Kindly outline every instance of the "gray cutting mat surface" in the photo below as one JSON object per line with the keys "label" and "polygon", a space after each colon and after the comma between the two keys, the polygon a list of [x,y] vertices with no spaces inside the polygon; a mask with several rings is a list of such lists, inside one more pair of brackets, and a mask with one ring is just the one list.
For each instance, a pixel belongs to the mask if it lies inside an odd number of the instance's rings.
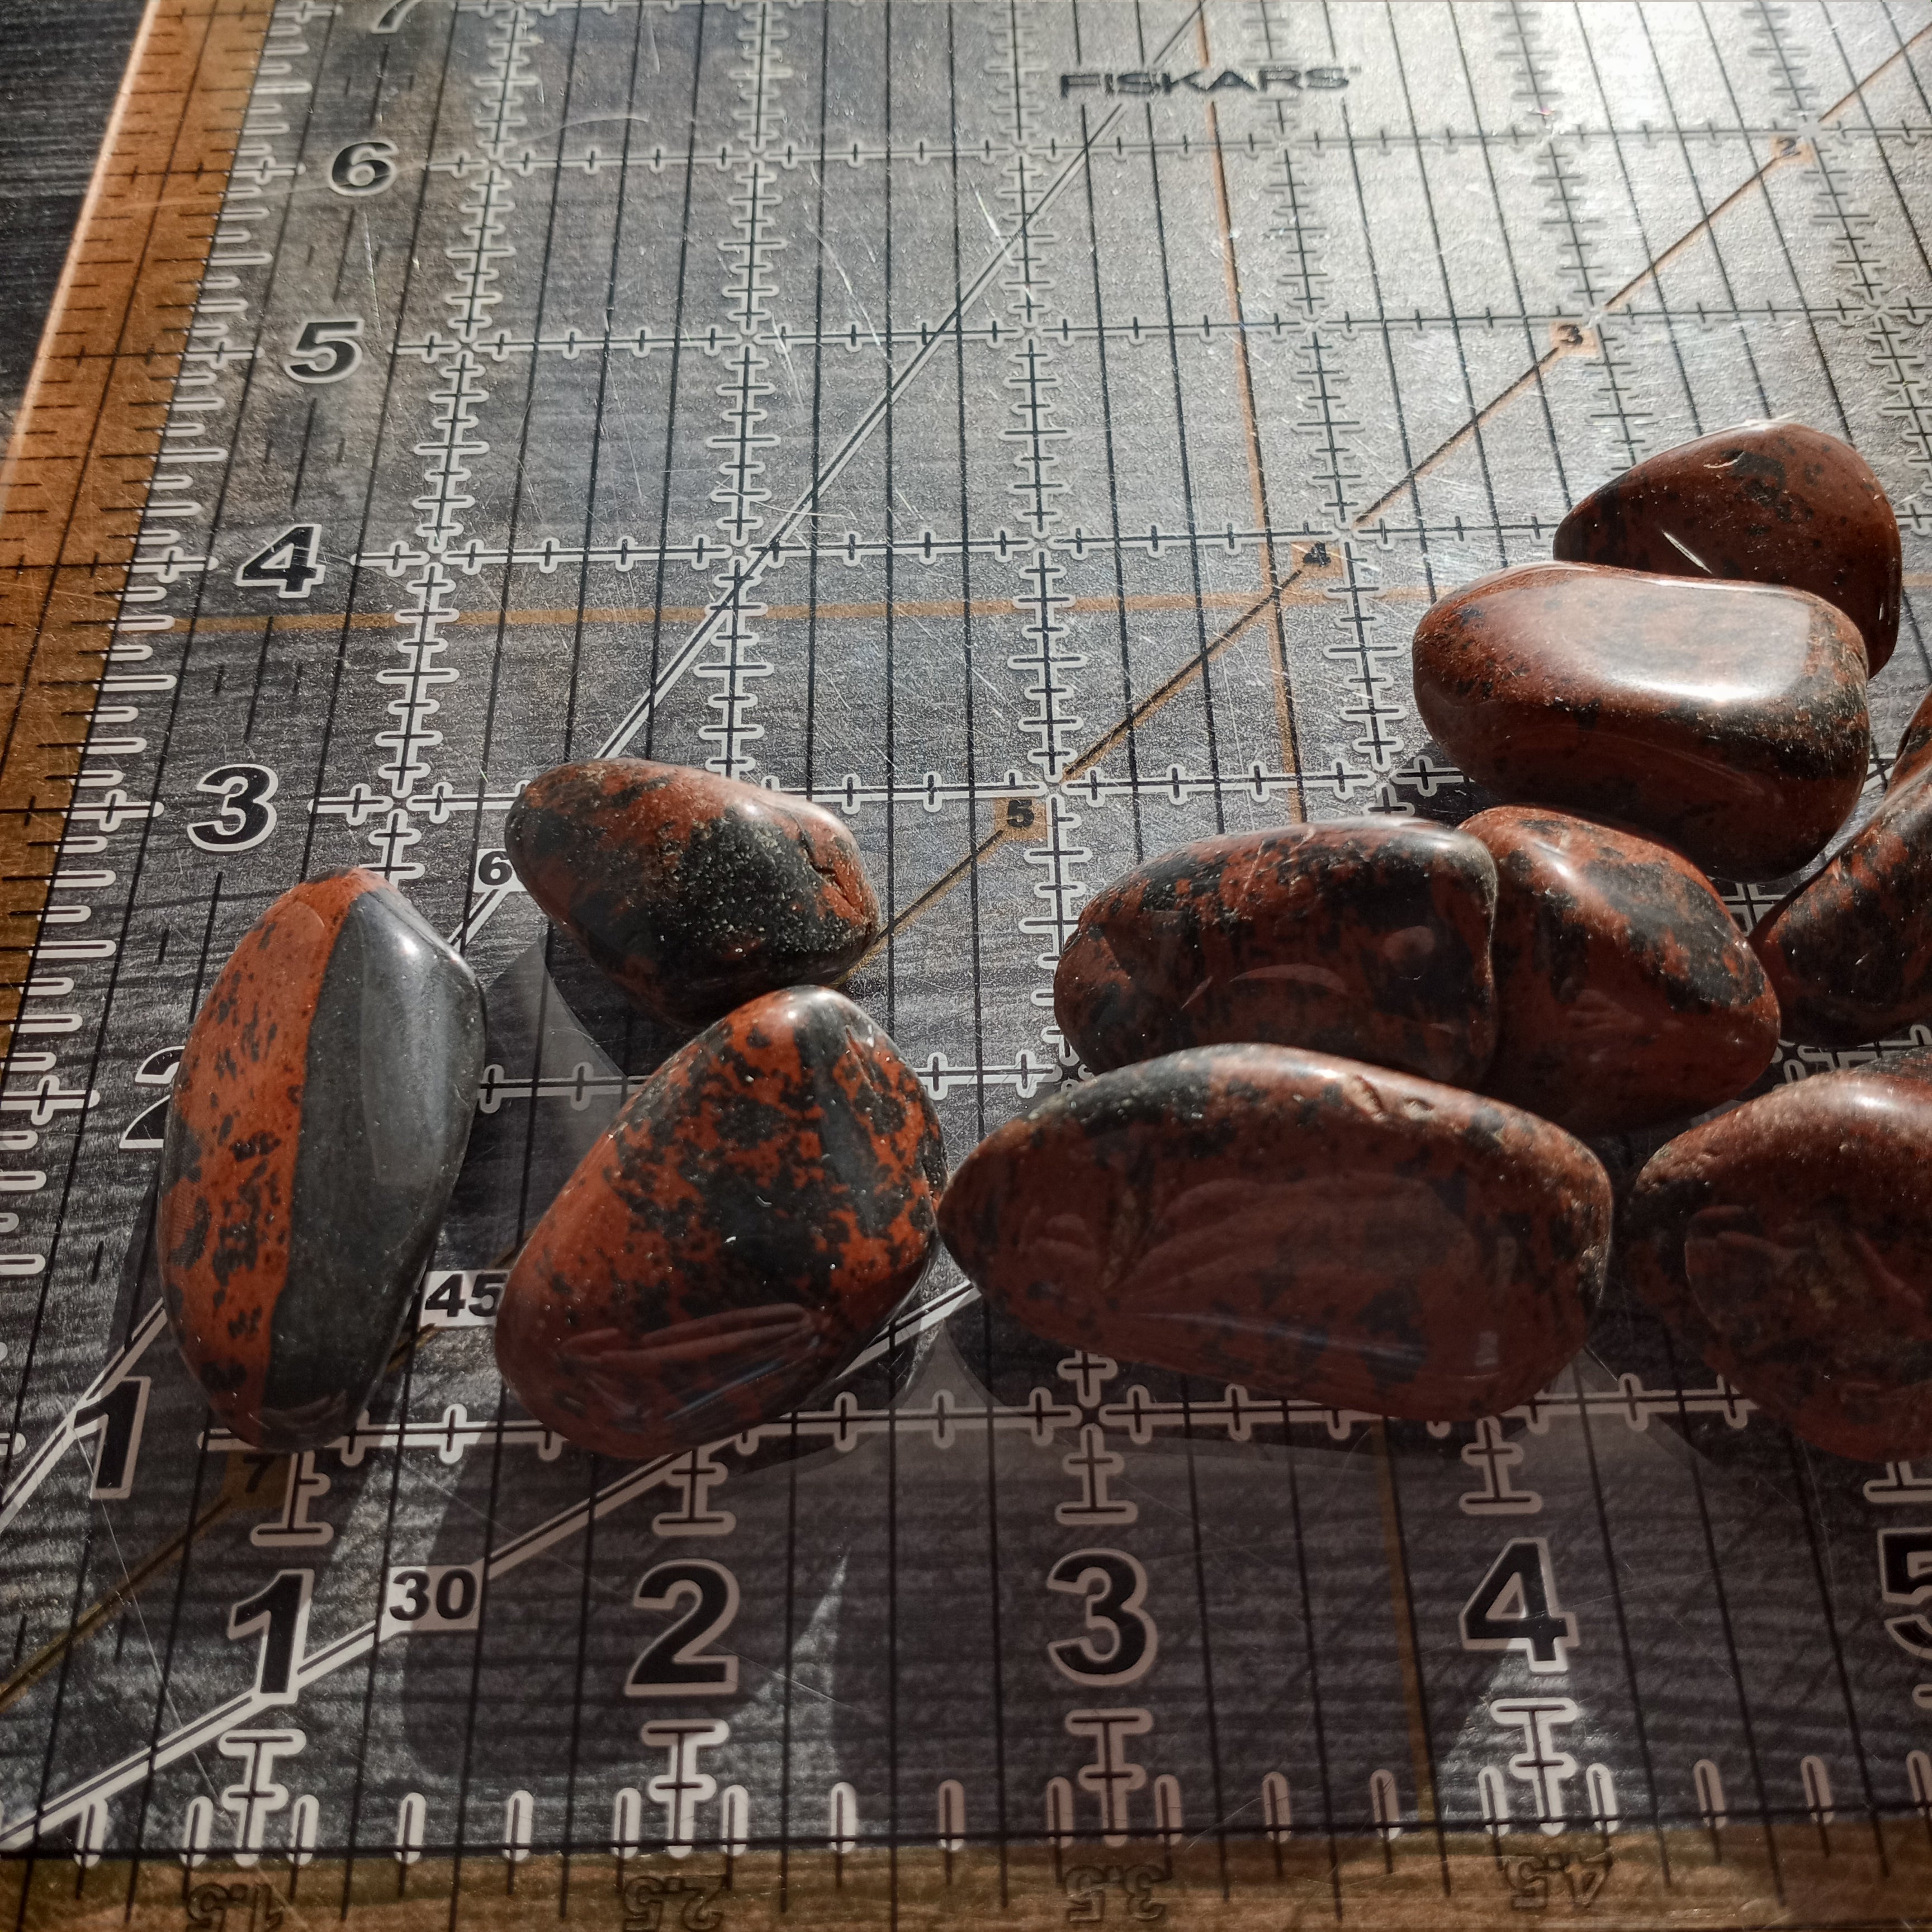
{"label": "gray cutting mat surface", "polygon": [[[1885,753],[1925,687],[1928,104],[1930,7],[1898,5],[691,5],[301,0],[272,28],[160,466],[28,1012],[0,1104],[0,1384],[13,1430],[0,1556],[15,1690],[0,1726],[0,1846],[92,1860],[503,1858],[572,1847],[713,1864],[734,1849],[990,1848],[1057,1837],[1085,1858],[1509,1826],[1570,1850],[1812,1828],[1849,1867],[1932,1802],[1932,1469],[1850,1465],[1796,1444],[1612,1294],[1576,1366],[1523,1412],[1454,1429],[1390,1426],[1054,1349],[989,1316],[942,1258],[918,1318],[818,1409],[663,1466],[601,1462],[547,1437],[501,1390],[487,1333],[501,1267],[622,1094],[668,1049],[547,931],[496,849],[517,784],[562,758],[628,751],[808,793],[847,814],[893,923],[853,987],[930,1083],[953,1156],[1072,1072],[1050,1010],[1052,960],[1085,897],[1144,856],[1210,832],[1378,810],[1454,820],[1478,802],[1422,730],[1408,693],[1408,638],[1430,599],[1490,568],[1540,556],[1569,502],[1637,457],[1742,418],[1792,413],[1855,442],[1900,508],[1909,592],[1898,654],[1872,693]],[[267,901],[304,872],[376,865],[468,950],[490,1000],[490,1063],[469,1164],[428,1286],[424,1339],[350,1438],[287,1468],[214,1436],[159,1321],[141,1230],[171,1060],[214,970]],[[1082,1571],[1099,1566],[1119,1636],[1083,1619]],[[1772,1080],[1834,1064],[1787,1049]]]}

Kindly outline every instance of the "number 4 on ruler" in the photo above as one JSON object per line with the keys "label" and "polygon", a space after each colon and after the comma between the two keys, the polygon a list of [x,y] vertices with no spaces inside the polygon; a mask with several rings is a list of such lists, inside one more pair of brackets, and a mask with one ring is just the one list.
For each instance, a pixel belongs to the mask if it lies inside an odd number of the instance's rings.
{"label": "number 4 on ruler", "polygon": [[319,561],[320,526],[310,523],[289,526],[236,568],[234,581],[242,588],[273,588],[283,599],[305,599],[326,574],[326,567]]}
{"label": "number 4 on ruler", "polygon": [[266,1588],[231,1607],[226,1635],[232,1641],[261,1633],[254,1688],[256,1696],[266,1703],[293,1703],[297,1696],[296,1678],[304,1650],[314,1577],[313,1569],[280,1570]]}
{"label": "number 4 on ruler", "polygon": [[1468,1650],[1521,1650],[1533,1672],[1547,1675],[1568,1670],[1568,1651],[1579,1642],[1575,1615],[1560,1610],[1546,1539],[1514,1539],[1506,1546],[1462,1609],[1460,1621],[1462,1645]]}

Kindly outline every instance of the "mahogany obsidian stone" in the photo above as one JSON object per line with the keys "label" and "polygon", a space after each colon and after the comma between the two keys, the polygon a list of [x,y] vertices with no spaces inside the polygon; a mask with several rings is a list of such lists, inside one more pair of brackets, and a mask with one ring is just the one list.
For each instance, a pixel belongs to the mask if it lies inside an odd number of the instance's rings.
{"label": "mahogany obsidian stone", "polygon": [[1485,1090],[1583,1136],[1626,1131],[1708,1109],[1745,1089],[1771,1060],[1779,1037],[1778,1007],[1757,961],[1709,882],[1677,852],[1625,830],[1534,807],[1502,807],[1466,820],[1463,829],[1492,853],[1498,874],[1498,908],[1492,952],[1496,982],[1499,1034]]}
{"label": "mahogany obsidian stone", "polygon": [[190,1032],[173,1085],[160,1174],[159,1239],[165,1306],[184,1358],[220,1420],[247,1442],[278,1452],[320,1446],[350,1426],[382,1375],[432,1250],[470,1132],[485,1043],[482,997],[468,966],[382,878],[358,868],[300,884],[276,900],[234,950]]}
{"label": "mahogany obsidian stone", "polygon": [[507,1382],[534,1415],[579,1446],[620,1458],[643,1458],[718,1439],[788,1412],[839,1372],[921,1276],[932,1249],[946,1166],[937,1118],[923,1090],[890,1040],[860,1007],[829,988],[799,987],[771,994],[740,1008],[688,1043],[644,1084],[585,1157],[532,1235],[507,1282],[495,1332],[497,1360]]}
{"label": "mahogany obsidian stone", "polygon": [[1851,1457],[1903,1460],[1932,1452],[1932,1054],[1923,1052],[1855,1070],[1809,1076],[1703,1124],[1666,1145],[1641,1172],[1627,1205],[1619,1242],[1623,1266],[1637,1289],[1698,1354],[1771,1415],[1819,1446]]}
{"label": "mahogany obsidian stone", "polygon": [[1757,927],[1751,939],[1778,998],[1786,1036],[1802,1043],[1830,1047],[1852,1046],[1900,1032],[1916,1021],[1932,1018],[1932,772],[1923,772],[1886,792],[1870,819],[1814,877],[1790,893]]}
{"label": "mahogany obsidian stone", "polygon": [[940,1210],[945,1244],[988,1299],[1055,1342],[1341,1408],[1426,1420],[1466,1419],[1500,1412],[1539,1390],[1578,1348],[1607,1261],[1612,1199],[1605,1172],[1588,1149],[1558,1128],[1498,1101],[1337,1057],[1270,1046],[1222,1045],[1141,1063],[1071,1088],[989,1136],[960,1167]]}
{"label": "mahogany obsidian stone", "polygon": [[1902,601],[1901,543],[1894,515],[1881,484],[1861,456],[1842,441],[1800,424],[1757,422],[1719,431],[1649,457],[1579,502],[1559,525],[1553,548],[1557,559],[1688,577],[1740,579],[1791,586],[1820,596],[1842,610],[1861,631],[1873,674],[1889,660],[1894,647]]}
{"label": "mahogany obsidian stone", "polygon": [[1912,716],[1901,740],[1888,781],[1888,789],[1896,790],[1921,772],[1932,766],[1932,692],[1928,692]]}
{"label": "mahogany obsidian stone", "polygon": [[1470,777],[1504,796],[1634,824],[1676,844],[1706,871],[1736,880],[1783,877],[1815,856],[1853,806],[1866,770],[1869,740],[1863,646],[1849,618],[1808,593],[1755,584],[1694,580],[1560,562],[1519,567],[1481,578],[1432,606],[1415,632],[1412,668],[1417,702],[1432,734]]}
{"label": "mahogany obsidian stone", "polygon": [[639,1006],[674,1025],[701,1026],[760,994],[790,984],[836,982],[856,964],[878,932],[879,908],[851,836],[831,814],[806,801],[694,769],[622,758],[564,765],[527,784],[506,818],[505,843],[514,872],[538,904]]}
{"label": "mahogany obsidian stone", "polygon": [[1089,1066],[1099,1071],[1195,1046],[1233,1041],[1297,1045],[1405,1069],[1454,1084],[1474,1084],[1487,1062],[1495,1032],[1488,944],[1495,896],[1495,869],[1483,846],[1456,830],[1384,816],[1212,838],[1183,846],[1131,872],[1088,902],[1057,967],[1054,1004],[1061,1028]]}

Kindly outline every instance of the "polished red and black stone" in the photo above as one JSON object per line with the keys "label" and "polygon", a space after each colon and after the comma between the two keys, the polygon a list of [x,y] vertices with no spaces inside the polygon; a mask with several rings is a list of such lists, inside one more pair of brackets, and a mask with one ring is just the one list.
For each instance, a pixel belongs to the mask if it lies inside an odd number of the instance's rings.
{"label": "polished red and black stone", "polygon": [[1900,741],[1888,780],[1888,789],[1896,790],[1924,770],[1932,769],[1932,692],[1927,693],[1910,722]]}
{"label": "polished red and black stone", "polygon": [[1768,1414],[1820,1448],[1862,1460],[1904,1460],[1932,1453],[1932,1054],[1920,1053],[1856,1070],[1811,1075],[1722,1114],[1670,1142],[1642,1170],[1627,1206],[1619,1236],[1620,1266],[1686,1345]]}
{"label": "polished red and black stone", "polygon": [[1874,674],[1893,655],[1902,603],[1901,544],[1895,517],[1882,486],[1863,458],[1843,441],[1798,423],[1762,422],[1724,430],[1648,457],[1582,500],[1562,521],[1553,544],[1557,559],[1686,577],[1744,580],[1792,586],[1818,596],[1844,612],[1860,630]]}
{"label": "polished red and black stone", "polygon": [[289,1452],[326,1444],[346,1430],[381,1377],[432,1251],[467,1143],[484,1051],[482,998],[468,966],[383,878],[358,868],[301,884],[276,900],[236,946],[190,1029],[172,1088],[159,1180],[158,1232],[165,1308],[185,1361],[220,1420],[247,1442]]}
{"label": "polished red and black stone", "polygon": [[1804,592],[1756,584],[1690,580],[1574,563],[1523,566],[1480,578],[1433,605],[1414,633],[1412,674],[1418,709],[1437,742],[1469,777],[1510,802],[1540,804],[1632,824],[1676,845],[1707,873],[1740,880],[1783,878],[1814,858],[1851,811],[1864,778],[1869,749],[1864,650],[1855,625],[1834,607]]}
{"label": "polished red and black stone", "polygon": [[1484,1090],[1583,1136],[1629,1131],[1707,1110],[1745,1090],[1770,1062],[1779,1038],[1779,1010],[1758,962],[1709,881],[1676,850],[1623,829],[1538,807],[1500,807],[1466,820],[1462,829],[1493,854],[1498,882],[1492,953],[1498,1018],[1498,1043]]}
{"label": "polished red and black stone", "polygon": [[880,910],[851,835],[832,814],[807,801],[694,768],[615,758],[557,766],[529,782],[506,817],[505,847],[518,877],[541,908],[638,1006],[673,1025],[700,1027],[758,995],[790,984],[834,982],[850,970],[878,935]]}
{"label": "polished red and black stone", "polygon": [[497,1360],[507,1382],[532,1413],[572,1442],[603,1454],[637,1460],[716,1441],[788,1412],[841,1372],[920,1279],[932,1252],[946,1167],[938,1120],[920,1082],[868,1014],[831,989],[798,986],[743,1005],[688,1042],[641,1086],[581,1162],[531,1236],[507,1282],[495,1330]]}
{"label": "polished red and black stone", "polygon": [[1612,1199],[1605,1172],[1587,1148],[1556,1126],[1495,1100],[1336,1056],[1264,1046],[1217,1046],[1136,1064],[1072,1087],[990,1135],[959,1168],[940,1210],[946,1246],[991,1302],[1050,1341],[1262,1391],[1374,1414],[1436,1420],[1495,1414],[1535,1394],[1579,1348],[1608,1259]]}
{"label": "polished red and black stone", "polygon": [[1180,847],[1132,871],[1090,900],[1057,964],[1054,1006],[1063,1033],[1096,1072],[1196,1046],[1233,1042],[1296,1045],[1406,1070],[1456,1084],[1474,1084],[1487,1062],[1495,1030],[1488,946],[1495,893],[1494,866],[1480,844],[1451,829],[1396,817],[1376,817],[1210,838]]}
{"label": "polished red and black stone", "polygon": [[1841,1048],[1898,1035],[1915,1022],[1932,1019],[1932,770],[1894,782],[1868,820],[1815,876],[1793,890],[1758,925],[1751,938],[1780,1003],[1786,1036],[1803,1044]]}

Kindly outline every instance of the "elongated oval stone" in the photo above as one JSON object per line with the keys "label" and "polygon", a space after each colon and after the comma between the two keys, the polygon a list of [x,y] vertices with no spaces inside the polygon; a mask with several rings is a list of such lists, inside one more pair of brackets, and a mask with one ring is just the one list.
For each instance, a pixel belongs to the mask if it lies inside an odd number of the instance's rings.
{"label": "elongated oval stone", "polygon": [[1839,1048],[1898,1034],[1917,1020],[1932,1019],[1932,772],[1926,772],[1888,791],[1869,820],[1815,876],[1790,893],[1757,927],[1751,938],[1780,1004],[1786,1036],[1798,1042]]}
{"label": "elongated oval stone", "polygon": [[1298,1046],[1402,1068],[1453,1083],[1474,1084],[1488,1061],[1495,1027],[1487,946],[1495,895],[1494,867],[1482,845],[1454,830],[1384,816],[1211,838],[1183,846],[1131,872],[1088,902],[1055,971],[1055,1012],[1064,1032],[1089,1066],[1100,1071],[1198,1046],[1236,1041]]}
{"label": "elongated oval stone", "polygon": [[1580,501],[1559,525],[1553,548],[1557,559],[1682,576],[1747,580],[1804,590],[1835,605],[1859,628],[1874,674],[1893,655],[1902,603],[1901,544],[1895,516],[1877,477],[1850,445],[1804,424],[1764,422],[1738,425],[1674,447],[1640,463]]}
{"label": "elongated oval stone", "polygon": [[173,1086],[160,1172],[159,1237],[165,1307],[183,1356],[218,1418],[242,1439],[266,1450],[290,1452],[331,1442],[351,1424],[381,1376],[433,1248],[468,1142],[484,1048],[482,999],[468,966],[382,878],[361,868],[302,883],[276,900],[234,950],[190,1030]]}
{"label": "elongated oval stone", "polygon": [[788,1412],[842,1370],[922,1274],[932,1246],[946,1166],[937,1119],[918,1080],[864,1011],[830,989],[800,987],[770,994],[740,1007],[691,1041],[640,1087],[579,1166],[529,1240],[507,1282],[495,1332],[497,1358],[505,1378],[532,1414],[578,1445],[614,1456],[638,1459],[712,1442]]}
{"label": "elongated oval stone", "polygon": [[539,905],[640,1008],[673,1024],[700,1027],[758,995],[790,984],[832,982],[856,964],[878,932],[879,908],[851,836],[832,814],[808,802],[696,769],[618,758],[556,766],[527,784],[506,819],[505,847],[518,878]]}
{"label": "elongated oval stone", "polygon": [[1695,1352],[1770,1414],[1820,1448],[1873,1461],[1910,1458],[1932,1451],[1932,1055],[1922,1053],[1852,1071],[1814,1075],[1748,1102],[1670,1142],[1642,1171],[1628,1204],[1619,1244],[1631,1282]]}
{"label": "elongated oval stone", "polygon": [[1335,1056],[1266,1046],[1221,1046],[1137,1064],[1065,1090],[983,1141],[956,1174],[940,1208],[940,1232],[953,1256],[991,1300],[1050,1340],[1277,1395],[1409,1418],[1453,1420],[1498,1412],[1540,1389],[1579,1347],[1607,1258],[1611,1210],[1608,1179],[1591,1151],[1561,1130],[1498,1101]]}
{"label": "elongated oval stone", "polygon": [[1624,1132],[1709,1108],[1744,1090],[1770,1062],[1779,1037],[1778,1007],[1756,958],[1710,883],[1676,851],[1626,830],[1538,807],[1501,807],[1466,820],[1463,828],[1495,856],[1498,904],[1492,950],[1498,1006],[1498,1039],[1485,1090],[1583,1136]]}
{"label": "elongated oval stone", "polygon": [[1433,605],[1414,634],[1414,694],[1430,732],[1470,777],[1510,801],[1539,803],[1640,826],[1675,844],[1708,873],[1746,880],[1784,876],[1814,858],[1852,808],[1869,755],[1863,649],[1854,625],[1834,608],[1805,592],[1752,584],[1699,581],[1562,563],[1519,567],[1481,578]]}

